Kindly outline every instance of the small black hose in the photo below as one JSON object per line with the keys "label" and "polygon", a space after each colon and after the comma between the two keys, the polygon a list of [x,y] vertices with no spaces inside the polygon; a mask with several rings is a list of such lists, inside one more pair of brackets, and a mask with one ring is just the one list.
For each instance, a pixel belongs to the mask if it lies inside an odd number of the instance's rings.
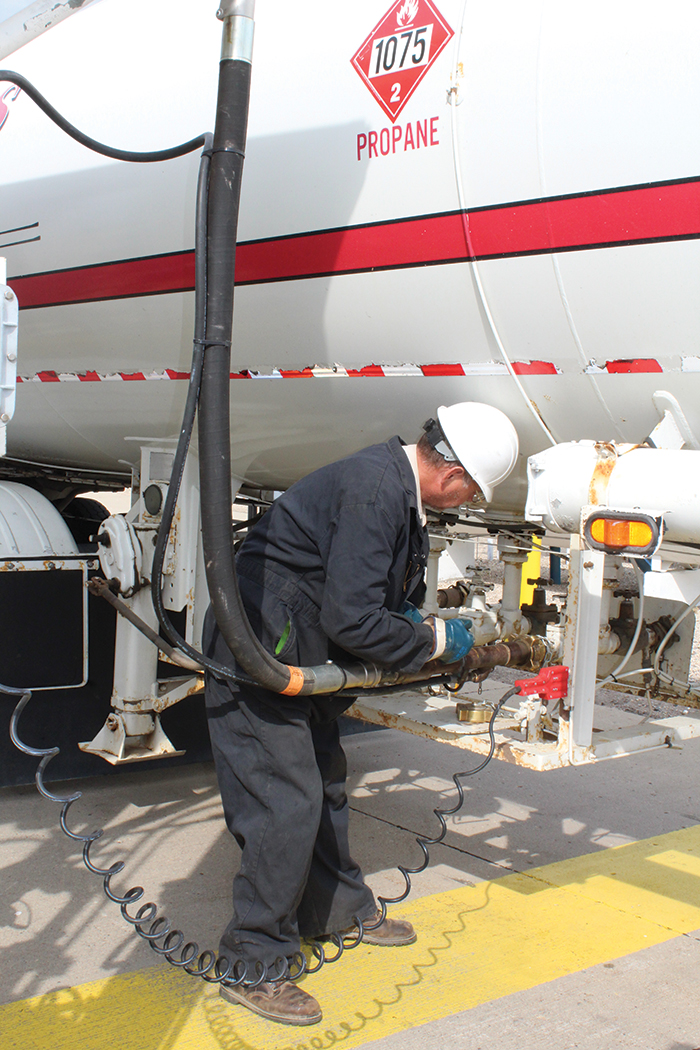
{"label": "small black hose", "polygon": [[178,146],[162,151],[136,152],[116,149],[98,142],[78,130],[64,118],[24,76],[9,70],[0,70],[0,81],[10,82],[21,88],[61,129],[78,142],[93,151],[116,160],[146,163],[163,161],[182,156],[204,145],[204,151],[200,163],[197,193],[197,215],[195,243],[195,340],[185,409],[171,477],[162,517],[165,523],[159,531],[154,555],[152,592],[154,607],[161,627],[167,639],[197,662],[217,675],[247,684],[254,684],[253,680],[205,657],[181,638],[171,623],[163,604],[160,586],[166,548],[192,432],[200,387],[204,347],[207,284],[206,277],[206,221],[208,170],[213,138],[209,132]]}
{"label": "small black hose", "polygon": [[195,242],[195,338],[186,403],[171,477],[154,554],[152,592],[154,607],[161,627],[167,639],[201,665],[217,675],[246,684],[255,684],[253,679],[206,658],[180,636],[172,624],[163,604],[160,585],[166,549],[191,437],[200,389],[204,351],[207,288],[206,269],[207,236],[206,231],[207,191],[210,156],[213,140],[212,134],[203,134],[179,146],[164,150],[144,152],[126,151],[107,146],[82,133],[63,117],[34,86],[22,75],[10,70],[0,70],[0,81],[10,82],[21,88],[57,126],[82,145],[99,154],[121,161],[148,163],[178,158],[203,146],[204,150],[200,163],[197,193],[197,216]]}
{"label": "small black hose", "polygon": [[203,134],[178,146],[158,151],[139,152],[117,149],[98,142],[77,129],[60,114],[36,88],[33,84],[20,74],[10,70],[0,70],[0,81],[10,82],[21,88],[58,127],[75,140],[93,151],[112,159],[140,163],[149,163],[163,161],[183,156],[199,148],[204,144],[206,136]]}
{"label": "small black hose", "polygon": [[496,749],[495,728],[495,721],[506,701],[521,691],[518,685],[507,690],[494,706],[488,725],[490,744],[489,750],[485,758],[474,768],[456,773],[452,777],[457,793],[457,800],[455,805],[447,809],[434,808],[433,812],[442,826],[440,833],[432,839],[421,835],[416,836],[416,841],[424,855],[423,863],[413,868],[407,868],[402,865],[397,866],[405,881],[405,888],[403,893],[392,898],[378,898],[382,905],[400,903],[408,896],[411,890],[411,875],[420,874],[428,867],[430,860],[429,847],[441,843],[444,839],[448,830],[445,817],[453,816],[461,809],[465,798],[461,780],[480,773],[492,759]]}

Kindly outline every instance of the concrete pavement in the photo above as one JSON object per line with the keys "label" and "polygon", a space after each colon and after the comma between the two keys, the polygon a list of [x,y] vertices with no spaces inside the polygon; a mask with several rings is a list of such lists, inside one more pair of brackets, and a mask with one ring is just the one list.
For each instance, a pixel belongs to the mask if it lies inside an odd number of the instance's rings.
{"label": "concrete pavement", "polygon": [[[304,983],[323,1002],[324,1022],[309,1029],[290,1029],[269,1024],[219,1000],[215,990],[168,968],[133,934],[57,825],[59,807],[46,803],[33,788],[2,789],[0,827],[0,951],[0,1049],[46,1044],[58,1050],[91,1050],[113,1041],[142,1050],[224,1047],[250,1048],[357,1046],[401,1050],[427,1046],[483,1048],[696,1050],[700,1045],[700,935],[700,803],[697,790],[700,743],[689,743],[681,750],[669,749],[593,765],[538,773],[495,761],[465,785],[466,802],[400,911],[416,920],[421,936],[412,949],[359,949]],[[82,795],[70,818],[79,829],[106,828],[94,856],[101,865],[126,858],[126,871],[114,881],[120,891],[137,883],[200,947],[214,946],[229,915],[230,880],[238,852],[223,824],[212,766],[202,764],[165,772],[130,770],[119,776],[78,782]],[[347,734],[354,851],[375,891],[393,896],[404,886],[395,864],[418,865],[422,858],[414,835],[438,833],[432,808],[450,806],[455,798],[451,775],[478,759],[455,749],[389,729]]]}

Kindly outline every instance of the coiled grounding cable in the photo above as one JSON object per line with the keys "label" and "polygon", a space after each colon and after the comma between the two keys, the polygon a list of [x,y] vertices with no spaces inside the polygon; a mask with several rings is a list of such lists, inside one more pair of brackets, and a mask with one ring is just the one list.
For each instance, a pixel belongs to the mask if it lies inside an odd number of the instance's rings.
{"label": "coiled grounding cable", "polygon": [[495,705],[488,726],[490,742],[489,752],[482,762],[473,769],[455,773],[452,778],[457,792],[457,803],[450,808],[432,810],[442,826],[439,834],[432,839],[419,834],[415,839],[425,856],[418,867],[397,866],[405,881],[404,892],[394,897],[377,896],[381,914],[371,924],[354,916],[355,928],[348,934],[332,933],[328,938],[336,950],[330,957],[320,940],[310,940],[310,951],[317,961],[311,966],[301,950],[289,958],[279,957],[271,968],[256,962],[253,974],[247,962],[218,955],[211,948],[201,951],[197,942],[185,940],[184,932],[175,928],[167,917],[158,915],[158,906],[152,902],[142,904],[133,916],[128,909],[144,897],[144,887],[134,886],[121,895],[112,888],[112,879],[126,867],[124,861],[116,861],[105,869],[94,863],[90,855],[93,844],[103,836],[105,830],[99,829],[87,834],[79,834],[68,827],[68,815],[71,805],[83,796],[79,791],[66,796],[53,793],[46,786],[44,776],[47,766],[60,751],[59,747],[35,749],[21,740],[18,730],[19,720],[32,695],[31,691],[0,684],[0,692],[20,697],[10,720],[10,734],[13,744],[22,752],[40,760],[35,775],[36,787],[43,798],[62,805],[59,821],[62,830],[73,842],[82,843],[82,862],[91,873],[102,878],[105,896],[120,907],[121,915],[149,945],[153,951],[173,966],[208,982],[255,987],[264,982],[288,979],[297,980],[306,974],[315,974],[324,964],[338,962],[344,951],[353,949],[363,941],[364,933],[378,927],[386,917],[388,905],[402,902],[409,894],[412,886],[411,877],[424,871],[429,865],[431,847],[443,841],[447,833],[447,818],[456,814],[465,802],[461,780],[481,772],[494,756],[496,743],[494,730],[495,720],[506,701],[520,691],[519,687],[510,688]]}

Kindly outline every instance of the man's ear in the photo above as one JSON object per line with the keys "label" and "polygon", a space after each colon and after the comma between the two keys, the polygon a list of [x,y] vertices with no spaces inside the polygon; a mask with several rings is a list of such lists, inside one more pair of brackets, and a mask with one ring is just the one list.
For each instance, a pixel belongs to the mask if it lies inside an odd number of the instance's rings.
{"label": "man's ear", "polygon": [[464,468],[460,465],[455,463],[449,463],[446,470],[444,471],[442,479],[443,485],[448,485],[454,481],[458,481],[465,484],[468,476]]}

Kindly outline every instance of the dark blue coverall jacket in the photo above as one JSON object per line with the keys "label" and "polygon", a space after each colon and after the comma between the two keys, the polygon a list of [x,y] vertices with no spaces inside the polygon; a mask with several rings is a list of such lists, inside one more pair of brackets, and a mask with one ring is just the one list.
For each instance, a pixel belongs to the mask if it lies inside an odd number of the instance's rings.
{"label": "dark blue coverall jacket", "polygon": [[[240,590],[253,629],[265,648],[284,662],[301,666],[357,657],[390,669],[417,670],[427,661],[433,645],[432,628],[406,619],[398,613],[406,599],[419,606],[424,592],[423,576],[428,554],[428,535],[419,518],[414,474],[398,436],[313,472],[284,493],[251,531],[236,559]],[[222,937],[220,948],[227,956],[272,966],[277,958],[290,958],[299,946],[299,935],[315,936],[351,927],[355,916],[368,919],[377,905],[350,855],[347,838],[346,766],[335,719],[352,701],[352,697],[285,697],[262,689],[208,678],[207,703],[211,737],[227,823],[243,851],[240,870],[234,880],[234,916]],[[236,667],[209,613],[205,625],[205,652]]]}

